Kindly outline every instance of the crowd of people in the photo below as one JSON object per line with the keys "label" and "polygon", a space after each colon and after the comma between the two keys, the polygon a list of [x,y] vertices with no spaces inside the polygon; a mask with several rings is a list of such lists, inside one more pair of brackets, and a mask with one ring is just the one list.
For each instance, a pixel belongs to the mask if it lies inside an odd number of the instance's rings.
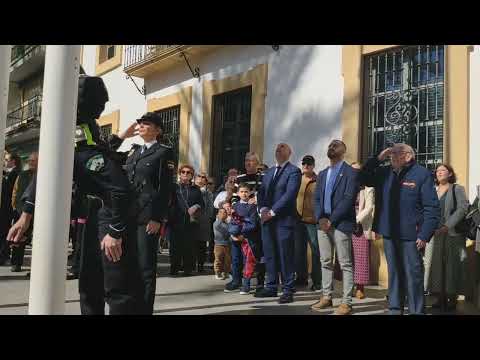
{"label": "crowd of people", "polygon": [[[394,144],[362,164],[345,162],[347,145],[340,140],[333,140],[325,150],[330,165],[316,174],[314,156],[308,154],[302,157],[301,168],[289,161],[293,150],[287,143],[279,143],[275,149],[276,166],[269,167],[261,162],[258,154],[249,151],[245,156],[244,173],[230,168],[219,187],[206,172],[198,172],[189,164],[175,165],[171,148],[162,144],[163,124],[159,114],[149,112],[133,123],[124,132],[101,140],[95,122],[87,122],[85,118],[96,119],[105,106],[99,105],[90,117],[78,115],[77,124],[81,130],[77,140],[74,169],[74,198],[72,209],[73,265],[68,276],[78,278],[82,314],[103,314],[105,301],[109,304],[111,314],[152,314],[155,298],[159,244],[162,238],[168,242],[171,276],[192,276],[194,272],[204,273],[206,262],[212,262],[215,280],[226,281],[223,291],[263,298],[278,298],[280,304],[292,303],[297,288],[307,288],[322,295],[311,307],[314,312],[333,307],[334,280],[342,279],[342,299],[334,313],[341,315],[352,314],[353,297],[365,299],[365,286],[370,284],[371,241],[382,236],[388,268],[388,307],[391,314],[403,314],[406,300],[410,314],[425,314],[425,293],[434,295],[451,309],[455,308],[458,295],[462,293],[466,236],[456,230],[456,225],[466,216],[469,206],[464,187],[456,183],[455,171],[449,164],[439,164],[433,174],[415,161],[415,151],[407,144]],[[0,264],[11,258],[12,271],[21,271],[25,246],[31,239],[38,153],[30,154],[28,169],[22,171],[19,156],[7,152],[3,177],[0,238]],[[143,139],[143,145],[134,144],[129,152],[117,152],[123,141],[138,135]]]}

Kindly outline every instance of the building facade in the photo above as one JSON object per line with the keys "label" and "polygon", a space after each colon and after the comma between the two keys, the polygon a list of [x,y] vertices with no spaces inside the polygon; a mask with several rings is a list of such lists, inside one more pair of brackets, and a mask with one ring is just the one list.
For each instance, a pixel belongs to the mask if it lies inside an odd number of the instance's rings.
{"label": "building facade", "polygon": [[[480,142],[474,137],[480,130],[480,89],[477,79],[480,74],[480,46],[456,45],[420,45],[408,46],[386,45],[86,45],[82,47],[81,62],[87,74],[102,76],[109,91],[110,99],[99,122],[105,134],[117,132],[126,128],[146,111],[156,111],[162,114],[167,133],[163,141],[174,147],[177,163],[190,163],[199,171],[206,171],[220,181],[231,166],[242,169],[244,154],[248,151],[256,151],[267,165],[274,165],[274,146],[281,141],[290,144],[293,150],[292,162],[298,165],[305,154],[312,154],[317,160],[317,172],[327,166],[326,147],[332,138],[342,138],[347,145],[347,161],[362,161],[394,142],[407,142],[415,148],[419,162],[432,169],[440,162],[449,162],[456,170],[459,183],[466,187],[470,200],[474,200],[480,180],[480,164],[474,156],[480,152]],[[42,71],[24,71],[14,63],[11,74],[18,86],[10,86],[9,119],[23,119],[23,108],[41,96]],[[381,239],[372,245],[373,279],[381,285],[387,285],[386,266]],[[471,279],[471,298],[480,306],[478,292],[478,259],[470,242],[468,260],[476,277]],[[13,135],[7,136],[7,146],[26,144],[35,140],[22,140],[21,134],[31,128],[19,127]],[[142,143],[138,137],[124,143],[125,151],[131,142]],[[40,70],[42,62],[32,62]]]}
{"label": "building facade", "polygon": [[14,45],[12,48],[10,72],[10,81],[7,113],[6,132],[6,138],[5,145],[8,150],[17,152],[24,161],[31,152],[38,150],[38,143],[40,123],[43,86],[43,76],[46,45]]}

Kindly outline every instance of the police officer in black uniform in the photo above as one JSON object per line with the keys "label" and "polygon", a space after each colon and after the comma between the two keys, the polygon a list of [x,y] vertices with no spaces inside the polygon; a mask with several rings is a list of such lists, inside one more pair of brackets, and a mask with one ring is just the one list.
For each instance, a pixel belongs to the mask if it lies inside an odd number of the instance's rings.
{"label": "police officer in black uniform", "polygon": [[[132,194],[127,176],[115,156],[106,145],[100,143],[99,129],[96,120],[103,111],[108,98],[108,93],[101,78],[80,75],[79,86],[73,179],[77,186],[77,197],[89,198],[88,220],[82,241],[81,259],[79,279],[79,286],[81,313],[88,315],[103,315],[106,301],[110,309],[110,314],[137,314],[142,306],[141,283],[136,264],[136,249],[128,238],[127,220]],[[35,198],[36,179],[34,178],[22,197],[25,203],[21,217],[10,229],[8,237],[9,241],[17,242],[22,241],[23,235],[30,223],[33,215]],[[75,199],[76,203],[81,200]]]}
{"label": "police officer in black uniform", "polygon": [[133,144],[126,160],[125,168],[135,193],[134,211],[136,215],[134,223],[138,255],[138,262],[143,280],[144,290],[145,314],[152,314],[154,305],[156,285],[157,257],[159,242],[159,233],[162,223],[166,222],[168,215],[168,205],[171,189],[173,185],[173,173],[174,165],[172,148],[160,142],[164,129],[160,115],[149,111],[118,136],[112,135],[109,140],[112,149],[117,150],[125,139],[138,135],[144,140],[144,145]]}
{"label": "police officer in black uniform", "polygon": [[[235,193],[231,200],[232,205],[239,200],[237,193],[239,185],[243,183],[248,184],[252,190],[249,202],[256,204],[256,193],[261,185],[264,173],[259,168],[260,164],[260,160],[257,154],[253,152],[248,152],[245,156],[245,162],[244,164],[246,172],[237,176],[235,182]],[[253,250],[256,260],[256,265],[257,281],[256,292],[264,288],[265,273],[265,263],[262,264],[263,252],[261,237],[260,235]]]}

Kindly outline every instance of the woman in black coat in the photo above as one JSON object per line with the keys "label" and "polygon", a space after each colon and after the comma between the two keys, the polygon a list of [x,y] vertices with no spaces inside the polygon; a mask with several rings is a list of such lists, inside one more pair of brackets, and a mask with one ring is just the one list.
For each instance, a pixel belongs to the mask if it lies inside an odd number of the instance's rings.
{"label": "woman in black coat", "polygon": [[194,265],[194,254],[195,246],[200,239],[200,229],[199,218],[205,207],[201,191],[197,186],[192,184],[192,180],[194,176],[194,169],[189,165],[184,165],[179,168],[179,183],[175,186],[171,196],[172,200],[172,205],[170,208],[169,225],[171,229],[170,264],[170,275],[177,275],[183,263],[184,276],[190,276]]}
{"label": "woman in black coat", "polygon": [[124,139],[132,137],[138,134],[145,142],[142,146],[134,144],[128,155],[124,166],[135,194],[134,208],[132,210],[134,220],[136,224],[136,232],[130,235],[136,238],[139,268],[143,281],[144,288],[145,314],[152,314],[155,297],[157,262],[157,255],[159,243],[159,233],[162,223],[166,221],[168,214],[168,204],[172,186],[174,162],[172,149],[158,142],[163,133],[162,119],[157,113],[149,112],[144,115],[117,137],[113,135],[110,139],[110,146],[115,149],[119,147]]}

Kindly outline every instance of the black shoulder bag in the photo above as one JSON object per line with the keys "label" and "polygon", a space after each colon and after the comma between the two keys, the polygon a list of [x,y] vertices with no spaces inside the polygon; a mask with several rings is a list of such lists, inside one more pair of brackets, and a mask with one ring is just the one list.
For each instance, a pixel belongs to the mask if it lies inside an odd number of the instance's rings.
{"label": "black shoulder bag", "polygon": [[[467,238],[474,240],[476,239],[477,227],[480,221],[480,216],[479,212],[478,207],[474,207],[469,205],[467,214],[464,218],[460,220],[454,228],[456,232],[463,235]],[[455,192],[456,184],[453,184],[453,197],[454,207],[450,213],[451,216],[457,209],[457,201]]]}

